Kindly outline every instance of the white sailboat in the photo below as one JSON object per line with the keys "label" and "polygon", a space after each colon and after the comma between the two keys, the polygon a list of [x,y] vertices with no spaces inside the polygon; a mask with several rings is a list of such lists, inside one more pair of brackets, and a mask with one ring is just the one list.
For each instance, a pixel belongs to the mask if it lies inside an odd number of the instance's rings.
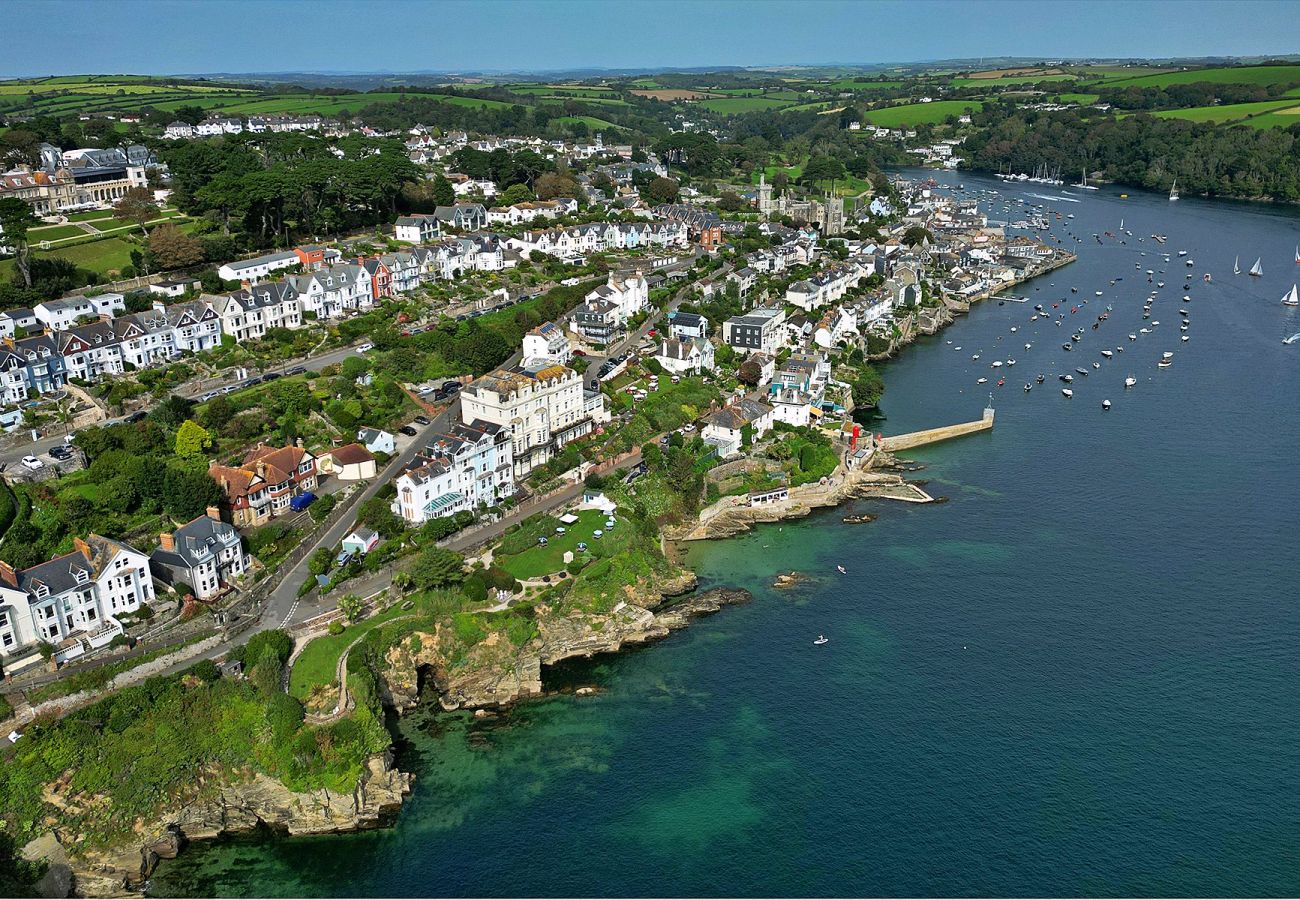
{"label": "white sailboat", "polygon": [[1261,277],[1263,273],[1261,262],[1262,258],[1257,258],[1256,262],[1249,271],[1249,276]]}
{"label": "white sailboat", "polygon": [[1297,245],[1295,253],[1295,263],[1300,265],[1300,245]]}
{"label": "white sailboat", "polygon": [[1086,165],[1081,172],[1081,181],[1074,187],[1087,190],[1097,190],[1099,189],[1095,186],[1087,184]]}
{"label": "white sailboat", "polygon": [[1177,190],[1176,183],[1176,177],[1173,182],[1169,196],[1169,201],[1174,201],[1178,200],[1180,196]]}
{"label": "white sailboat", "polygon": [[1300,306],[1300,293],[1297,292],[1297,285],[1293,283],[1293,286],[1289,293],[1284,296],[1281,301],[1284,305],[1293,306]]}
{"label": "white sailboat", "polygon": [[1234,275],[1238,275],[1242,272],[1239,267],[1239,255],[1234,260]]}

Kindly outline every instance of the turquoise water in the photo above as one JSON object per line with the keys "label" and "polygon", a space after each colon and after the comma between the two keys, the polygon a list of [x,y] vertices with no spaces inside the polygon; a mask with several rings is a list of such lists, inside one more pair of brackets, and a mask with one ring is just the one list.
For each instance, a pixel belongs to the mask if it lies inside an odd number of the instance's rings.
{"label": "turquoise water", "polygon": [[[1300,345],[1282,347],[1281,337],[1300,331],[1300,315],[1276,303],[1300,271],[1291,261],[1300,223],[1290,211],[1104,191],[1051,205],[1072,214],[1081,261],[1017,289],[1031,304],[988,303],[887,366],[886,433],[977,418],[992,386],[998,411],[995,431],[914,453],[942,506],[867,501],[690,551],[704,582],[750,587],[756,601],[705,620],[653,647],[552,672],[553,686],[599,684],[597,697],[562,696],[522,706],[490,723],[423,709],[400,723],[400,761],[419,778],[395,829],[350,836],[232,842],[191,849],[156,875],[155,895],[384,895],[1293,895],[1299,893],[1300,715],[1296,662],[1300,625],[1294,582],[1300,483],[1293,470],[1300,429]],[[1158,263],[1155,231],[1216,277],[1183,293],[1182,262]],[[1148,286],[1137,265],[1167,270],[1152,317],[1162,325],[1131,344]],[[1028,322],[1035,302],[1090,300],[1062,326]],[[1068,354],[1061,347],[1073,325],[1090,326],[1107,303],[1113,314]],[[812,582],[788,593],[770,589],[773,574],[793,568],[811,574]],[[1231,277],[1235,255],[1264,257],[1265,278]],[[1101,362],[1064,400],[1054,374]],[[1121,215],[1134,236],[1098,245],[1090,233],[1117,229]],[[990,360],[1016,357],[1000,390]],[[1178,341],[1179,306],[1189,309],[1191,342]],[[848,511],[880,514],[870,525],[842,525]],[[1175,351],[1174,367],[1159,372],[1154,364],[1164,350]],[[1041,370],[1049,379],[1026,395],[1020,386]],[[996,182],[952,175],[968,187]],[[1105,363],[1098,350],[1126,347]]]}

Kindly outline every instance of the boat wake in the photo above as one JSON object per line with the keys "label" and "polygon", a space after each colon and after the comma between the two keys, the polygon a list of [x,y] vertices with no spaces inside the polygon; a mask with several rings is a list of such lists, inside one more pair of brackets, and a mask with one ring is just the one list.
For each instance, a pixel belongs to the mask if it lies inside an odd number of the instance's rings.
{"label": "boat wake", "polygon": [[1054,201],[1058,201],[1078,203],[1082,201],[1076,198],[1060,195],[1043,195],[1035,193],[1029,193],[1026,195],[1039,199]]}

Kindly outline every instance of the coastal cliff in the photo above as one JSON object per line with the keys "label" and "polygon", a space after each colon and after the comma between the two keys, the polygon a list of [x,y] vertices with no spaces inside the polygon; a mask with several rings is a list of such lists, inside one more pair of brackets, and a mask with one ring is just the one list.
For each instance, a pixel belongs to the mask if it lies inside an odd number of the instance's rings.
{"label": "coastal cliff", "polygon": [[415,635],[418,639],[389,648],[379,675],[387,701],[402,712],[418,703],[421,671],[437,695],[439,704],[446,710],[487,708],[506,705],[543,694],[542,668],[571,658],[585,658],[659,640],[697,617],[752,598],[747,591],[721,588],[686,597],[680,597],[695,588],[694,574],[688,574],[641,589],[633,599],[621,602],[607,613],[575,613],[554,616],[547,607],[538,607],[538,637],[521,647],[515,647],[502,634],[489,634],[463,661],[455,657],[455,642],[442,627]]}
{"label": "coastal cliff", "polygon": [[[188,842],[249,833],[263,827],[291,835],[327,834],[365,830],[382,826],[397,813],[415,778],[394,768],[391,752],[370,757],[354,791],[337,794],[324,789],[293,793],[279,781],[260,773],[244,772],[231,781],[224,773],[215,773],[195,786],[194,796],[177,807],[173,813],[152,823],[136,823],[133,829],[138,838],[110,850],[85,852],[69,858],[77,895],[95,897],[129,896],[140,893],[160,859],[174,858]],[[70,848],[78,843],[76,835],[56,835]]]}

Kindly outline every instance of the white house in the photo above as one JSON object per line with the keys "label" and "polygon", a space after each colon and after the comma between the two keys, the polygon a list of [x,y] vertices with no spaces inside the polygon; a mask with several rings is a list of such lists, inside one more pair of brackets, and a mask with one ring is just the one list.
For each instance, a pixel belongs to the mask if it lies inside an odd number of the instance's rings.
{"label": "white house", "polygon": [[785,336],[784,322],[786,315],[783,308],[757,308],[747,313],[730,318],[724,323],[723,340],[735,350],[750,353],[758,351],[774,354],[784,346]]}
{"label": "white house", "polygon": [[563,330],[552,322],[546,322],[525,334],[522,340],[522,358],[525,362],[546,360],[566,366],[572,358],[572,349],[569,341]]}
{"label": "white house", "polygon": [[231,525],[221,521],[219,511],[214,507],[208,509],[206,515],[197,518],[170,533],[161,533],[159,547],[150,555],[150,566],[155,576],[168,585],[187,584],[198,599],[206,600],[219,593],[224,585],[228,585],[248,570],[251,560],[244,548],[238,531]]}
{"label": "white house", "polygon": [[439,236],[439,221],[436,216],[429,214],[414,214],[414,215],[399,217],[395,224],[395,237],[397,241],[414,244],[430,243]]}
{"label": "white house", "polygon": [[125,311],[125,296],[119,293],[108,293],[92,297],[78,296],[43,301],[32,309],[37,320],[51,331],[63,330],[70,327],[80,319],[92,319],[104,316],[111,318]]}
{"label": "white house", "polygon": [[115,617],[138,610],[141,605],[155,600],[148,557],[123,543],[92,534],[85,539],[75,538],[73,552],[20,571],[0,561],[0,654],[11,660],[43,641],[56,646],[55,659],[62,661],[105,645],[122,630]]}
{"label": "white house", "polygon": [[667,372],[678,375],[685,374],[698,374],[704,371],[711,371],[714,367],[715,347],[705,338],[697,338],[682,340],[668,338],[662,340],[654,358]]}
{"label": "white house", "polygon": [[357,434],[357,439],[370,453],[384,453],[390,456],[395,453],[396,448],[394,435],[386,431],[367,427],[362,427]]}
{"label": "white house", "polygon": [[255,283],[269,276],[271,272],[289,268],[299,264],[301,260],[294,251],[281,251],[240,261],[224,264],[218,268],[218,274],[223,280]]}
{"label": "white house", "polygon": [[391,506],[393,512],[412,525],[419,525],[431,519],[494,505],[515,493],[513,469],[512,434],[510,428],[487,422],[475,422],[471,424],[454,424],[448,432],[438,435],[395,480],[396,494]]}
{"label": "white house", "polygon": [[717,448],[720,457],[725,458],[741,451],[747,431],[755,441],[764,435],[773,426],[775,411],[773,407],[765,403],[749,399],[740,399],[728,406],[705,417],[701,436],[705,442]]}

